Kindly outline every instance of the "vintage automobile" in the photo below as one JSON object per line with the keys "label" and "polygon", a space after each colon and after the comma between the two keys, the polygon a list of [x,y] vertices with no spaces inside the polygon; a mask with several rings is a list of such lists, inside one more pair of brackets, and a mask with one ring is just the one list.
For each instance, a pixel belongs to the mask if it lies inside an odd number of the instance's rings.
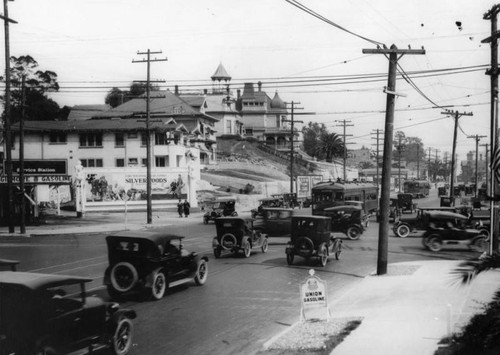
{"label": "vintage automobile", "polygon": [[214,256],[217,258],[221,257],[223,251],[235,253],[241,250],[246,258],[250,257],[252,249],[260,249],[264,254],[268,249],[268,236],[257,229],[254,229],[253,225],[254,219],[250,218],[234,217],[220,217],[215,220],[217,234],[213,239],[212,244]]}
{"label": "vintage automobile", "polygon": [[265,198],[259,199],[259,206],[255,209],[251,209],[251,214],[252,218],[255,218],[259,216],[263,216],[263,209],[266,208],[275,208],[282,207],[283,205],[283,199],[278,197],[267,197]]}
{"label": "vintage automobile", "polygon": [[12,271],[16,271],[17,267],[17,266],[19,263],[19,261],[15,260],[4,259],[0,259],[0,268],[8,268]]}
{"label": "vintage automobile", "polygon": [[368,226],[368,216],[366,215],[361,207],[350,205],[344,205],[340,206],[336,206],[327,208],[324,209],[324,215],[331,218],[331,232],[340,232],[346,234],[349,239],[353,240],[357,240]]}
{"label": "vintage automobile", "polygon": [[254,222],[254,229],[259,230],[269,236],[289,236],[291,229],[291,218],[294,213],[294,209],[290,208],[264,208],[262,214],[263,218],[259,219]]}
{"label": "vintage automobile", "polygon": [[213,202],[208,211],[204,214],[203,219],[204,224],[208,224],[209,221],[214,221],[216,218],[228,216],[238,216],[238,214],[235,210],[235,205],[236,201],[234,198],[226,197],[217,197]]}
{"label": "vintage automobile", "polygon": [[158,300],[163,297],[167,289],[194,281],[196,285],[204,285],[208,276],[208,257],[202,257],[195,252],[188,252],[181,243],[184,237],[162,232],[144,231],[124,231],[106,237],[109,266],[105,269],[104,282],[110,296],[116,299],[133,290],[144,291],[154,300]]}
{"label": "vintage automobile", "polygon": [[439,187],[438,188],[438,196],[446,196],[448,193],[447,189],[445,188],[447,187],[441,186]]}
{"label": "vintage automobile", "polygon": [[307,259],[318,257],[321,265],[326,266],[329,255],[334,255],[338,261],[342,248],[342,240],[333,236],[331,232],[331,218],[324,216],[293,216],[291,221],[292,227],[291,238],[286,247],[286,257],[288,265],[292,265],[294,260],[294,256],[297,255]]}
{"label": "vintage automobile", "polygon": [[[418,208],[416,217],[408,218],[401,218],[399,222],[393,226],[393,231],[396,236],[403,238],[407,237],[413,232],[424,232],[427,228],[428,220],[424,218],[426,214],[432,211],[451,212],[460,214],[466,217],[468,224],[471,228],[476,228],[471,224],[475,223],[472,218],[472,207],[463,205],[465,206],[445,207],[438,206],[432,207],[426,207]],[[479,230],[479,223],[477,228]]]}
{"label": "vintage automobile", "polygon": [[464,245],[479,251],[485,251],[487,244],[486,237],[479,230],[466,228],[468,218],[462,214],[445,211],[431,211],[424,216],[427,221],[427,229],[422,240],[423,246],[432,251],[440,251],[446,245]]}
{"label": "vintage automobile", "polygon": [[3,271],[0,275],[0,354],[65,354],[84,351],[91,353],[105,348],[115,354],[126,355],[132,347],[133,333],[132,319],[136,318],[136,313],[129,309],[120,309],[117,303],[103,301],[96,297],[87,295],[85,286],[91,279],[73,276],[21,272]]}
{"label": "vintage automobile", "polygon": [[408,211],[411,213],[417,208],[417,204],[413,202],[413,195],[410,193],[401,193],[397,195],[398,199],[398,204],[401,209],[401,212],[404,213]]}
{"label": "vintage automobile", "polygon": [[[389,222],[392,223],[398,223],[402,214],[401,209],[399,206],[399,202],[397,196],[390,196],[389,215]],[[377,210],[377,222],[380,223],[381,218],[380,214],[381,210]]]}

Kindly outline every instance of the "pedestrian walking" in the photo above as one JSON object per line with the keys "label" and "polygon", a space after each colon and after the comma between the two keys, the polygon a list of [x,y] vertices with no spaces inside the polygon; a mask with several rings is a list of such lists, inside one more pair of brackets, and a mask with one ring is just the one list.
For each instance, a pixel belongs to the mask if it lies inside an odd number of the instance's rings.
{"label": "pedestrian walking", "polygon": [[184,204],[183,204],[181,199],[179,199],[179,201],[177,205],[178,210],[179,218],[182,218],[183,216],[184,208]]}
{"label": "pedestrian walking", "polygon": [[190,212],[190,205],[188,201],[186,200],[185,200],[183,205],[184,213],[185,217],[187,218],[189,216]]}

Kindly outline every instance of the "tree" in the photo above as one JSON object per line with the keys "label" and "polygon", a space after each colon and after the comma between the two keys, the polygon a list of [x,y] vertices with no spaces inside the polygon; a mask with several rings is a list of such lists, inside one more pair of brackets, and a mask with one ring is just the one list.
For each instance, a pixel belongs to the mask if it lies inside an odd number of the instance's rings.
{"label": "tree", "polygon": [[[134,98],[142,95],[146,93],[146,83],[132,83],[128,91],[124,91],[116,87],[109,90],[105,98],[105,103],[109,105],[114,108]],[[158,91],[161,89],[156,85],[150,84],[150,91]]]}
{"label": "tree", "polygon": [[10,60],[11,64],[11,82],[12,86],[11,101],[11,116],[12,122],[20,121],[22,113],[22,104],[21,106],[22,96],[21,89],[23,77],[25,78],[25,112],[24,116],[26,120],[44,120],[67,119],[67,112],[61,110],[58,104],[47,96],[47,92],[59,91],[59,85],[57,81],[57,73],[50,71],[44,71],[38,70],[38,63],[30,55],[16,57],[12,56]]}
{"label": "tree", "polygon": [[334,157],[338,157],[343,156],[345,148],[344,144],[340,136],[335,133],[324,132],[320,135],[318,144],[316,148],[317,156],[325,157],[326,161],[331,162]]}
{"label": "tree", "polygon": [[316,122],[309,122],[307,126],[304,126],[302,130],[303,136],[303,149],[308,155],[312,156],[316,156],[317,152],[317,147],[319,143],[319,138],[322,133],[327,131],[326,126],[322,123],[320,124]]}
{"label": "tree", "polygon": [[108,93],[105,98],[105,103],[109,105],[113,108],[118,106],[122,104],[127,101],[125,95],[126,97],[126,92],[123,91],[116,87],[113,87]]}

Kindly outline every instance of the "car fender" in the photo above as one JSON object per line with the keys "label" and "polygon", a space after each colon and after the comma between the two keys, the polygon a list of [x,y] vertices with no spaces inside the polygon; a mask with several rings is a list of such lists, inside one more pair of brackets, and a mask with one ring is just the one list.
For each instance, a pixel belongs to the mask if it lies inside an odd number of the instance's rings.
{"label": "car fender", "polygon": [[110,317],[109,322],[112,323],[114,322],[115,326],[121,318],[124,317],[131,319],[135,319],[137,316],[135,310],[127,308],[123,308],[125,309],[119,309]]}
{"label": "car fender", "polygon": [[243,247],[247,241],[249,242],[251,247],[252,247],[252,243],[251,239],[247,236],[243,236],[245,237],[242,237],[240,248],[244,248]]}
{"label": "car fender", "polygon": [[214,237],[212,241],[212,247],[214,248],[218,248],[216,247],[220,246],[220,244],[217,237]]}

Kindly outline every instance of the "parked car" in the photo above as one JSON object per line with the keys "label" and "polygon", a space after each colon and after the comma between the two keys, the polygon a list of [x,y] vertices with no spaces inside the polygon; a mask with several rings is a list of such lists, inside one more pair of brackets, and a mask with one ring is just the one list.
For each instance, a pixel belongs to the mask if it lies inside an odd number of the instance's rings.
{"label": "parked car", "polygon": [[204,214],[203,219],[204,224],[208,224],[209,221],[214,221],[216,218],[228,216],[238,216],[238,214],[235,210],[235,205],[236,201],[234,198],[226,197],[217,197],[213,202],[206,213]]}
{"label": "parked car", "polygon": [[413,195],[410,193],[401,193],[397,195],[398,199],[398,204],[401,209],[401,212],[404,213],[408,211],[411,213],[416,210],[417,206],[417,204],[413,202]]}
{"label": "parked car", "polygon": [[344,205],[326,208],[324,208],[324,215],[331,218],[331,232],[338,232],[346,234],[349,239],[354,240],[358,239],[368,226],[368,217],[364,212],[364,210],[360,207],[352,205]]}
{"label": "parked car", "polygon": [[198,285],[204,285],[208,276],[208,257],[202,257],[195,252],[190,252],[185,249],[182,244],[183,237],[162,232],[142,231],[125,231],[106,237],[109,265],[105,270],[104,281],[109,293],[112,298],[118,298],[133,290],[145,291],[155,300],[162,299],[167,289],[193,281]]}
{"label": "parked car", "polygon": [[327,263],[330,255],[334,255],[338,261],[342,248],[342,240],[339,238],[335,238],[331,231],[331,218],[324,216],[292,216],[292,227],[291,238],[286,247],[286,256],[288,265],[292,265],[294,260],[294,256],[297,255],[307,259],[319,257],[320,264],[324,267]]}
{"label": "parked car", "polygon": [[425,218],[427,221],[427,230],[424,235],[422,240],[423,246],[432,251],[440,251],[445,245],[464,245],[482,251],[486,251],[487,242],[485,236],[479,230],[466,227],[468,218],[462,214],[444,211],[431,211],[426,214]]}
{"label": "parked car", "polygon": [[87,295],[85,284],[93,280],[74,276],[57,275],[22,272],[2,271],[0,275],[0,355],[15,354],[66,354],[86,350],[90,353],[107,347],[113,354],[126,355],[132,347],[133,333],[132,319],[136,318],[136,313],[129,309],[120,309],[117,303],[105,302],[98,298]]}
{"label": "parked car", "polygon": [[251,209],[251,214],[252,218],[255,218],[259,216],[263,216],[263,209],[266,208],[278,208],[283,206],[283,200],[282,198],[274,197],[267,197],[265,198],[259,199],[259,206],[255,209]]}
{"label": "parked car", "polygon": [[[389,222],[392,223],[398,223],[402,213],[397,196],[392,195],[390,196],[389,215]],[[380,222],[380,208],[377,213],[377,222]]]}
{"label": "parked car", "polygon": [[19,263],[19,261],[15,260],[4,259],[0,259],[0,268],[8,268],[12,271],[16,271],[17,267],[17,266]]}
{"label": "parked car", "polygon": [[253,225],[254,219],[250,218],[234,217],[223,217],[215,219],[215,222],[217,234],[213,239],[212,244],[214,256],[219,259],[224,252],[238,253],[241,249],[246,258],[250,257],[252,249],[261,249],[262,253],[266,253],[268,249],[268,236],[258,229],[255,229]]}
{"label": "parked car", "polygon": [[291,219],[294,212],[293,208],[264,208],[262,214],[263,219],[259,219],[254,222],[254,228],[259,230],[269,236],[276,236],[289,235],[291,230]]}

